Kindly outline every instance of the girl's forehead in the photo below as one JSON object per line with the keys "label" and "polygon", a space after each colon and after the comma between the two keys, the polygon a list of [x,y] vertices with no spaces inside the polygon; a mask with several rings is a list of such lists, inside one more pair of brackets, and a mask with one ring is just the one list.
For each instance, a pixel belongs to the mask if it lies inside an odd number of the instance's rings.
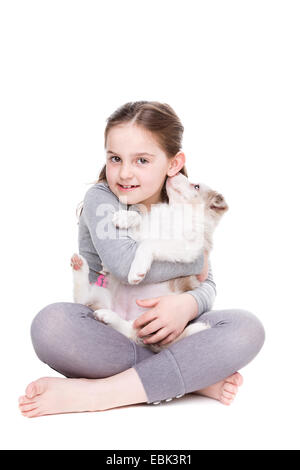
{"label": "girl's forehead", "polygon": [[137,132],[126,129],[120,129],[115,132],[112,128],[108,134],[105,148],[107,152],[109,151],[114,153],[121,154],[137,155],[138,154],[147,153],[150,155],[157,155],[162,152],[160,148],[155,140],[150,133],[146,134]]}
{"label": "girl's forehead", "polygon": [[123,140],[127,140],[129,144],[131,141],[134,136],[134,142],[136,141],[147,142],[152,145],[156,145],[155,139],[151,132],[141,127],[133,125],[121,125],[123,126],[118,125],[111,128],[108,132],[107,137],[107,141],[111,142]]}

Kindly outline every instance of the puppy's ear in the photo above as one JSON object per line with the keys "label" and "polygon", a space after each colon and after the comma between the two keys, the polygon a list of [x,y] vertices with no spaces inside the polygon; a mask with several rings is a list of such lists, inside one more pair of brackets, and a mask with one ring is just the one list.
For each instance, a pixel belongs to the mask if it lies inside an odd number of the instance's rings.
{"label": "puppy's ear", "polygon": [[228,206],[223,196],[219,193],[215,193],[211,199],[210,206],[211,209],[216,211],[219,212],[224,212],[228,210]]}

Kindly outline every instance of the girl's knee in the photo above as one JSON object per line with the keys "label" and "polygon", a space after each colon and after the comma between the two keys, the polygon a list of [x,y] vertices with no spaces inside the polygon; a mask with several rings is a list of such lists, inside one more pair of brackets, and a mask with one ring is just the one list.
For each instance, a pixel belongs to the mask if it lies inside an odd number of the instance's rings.
{"label": "girl's knee", "polygon": [[30,333],[33,346],[38,356],[41,360],[45,351],[57,346],[62,339],[68,327],[68,319],[73,306],[74,310],[74,304],[66,302],[56,302],[48,305],[38,312],[38,313],[34,318],[31,324]]}
{"label": "girl's knee", "polygon": [[240,309],[235,311],[235,323],[237,331],[238,336],[237,341],[245,345],[245,349],[247,349],[249,356],[254,357],[259,352],[263,345],[265,341],[265,330],[263,325],[259,318],[250,311]]}
{"label": "girl's knee", "polygon": [[251,330],[252,334],[259,340],[259,342],[263,344],[265,340],[265,330],[263,325],[261,321],[256,315],[251,312],[247,310],[239,310],[242,314],[243,318],[247,319],[247,321],[248,329]]}
{"label": "girl's knee", "polygon": [[132,344],[127,338],[106,325],[93,319],[92,310],[84,305],[75,303],[59,302],[48,305],[41,310],[32,321],[31,332],[32,344],[39,359],[57,371],[68,377],[78,377],[95,378],[111,376],[134,365],[135,353]]}
{"label": "girl's knee", "polygon": [[64,303],[62,302],[58,302],[56,303],[50,304],[45,307],[40,311],[38,313],[34,318],[31,324],[31,334],[33,338],[37,337],[41,332],[49,330],[53,330],[58,320],[64,316],[65,312],[64,307],[63,309]]}
{"label": "girl's knee", "polygon": [[256,315],[249,311],[244,309],[226,309],[207,312],[203,319],[209,322],[212,327],[217,329],[219,340],[228,343],[229,353],[233,353],[238,362],[239,358],[246,363],[256,356],[262,347],[265,341],[265,330],[263,325]]}

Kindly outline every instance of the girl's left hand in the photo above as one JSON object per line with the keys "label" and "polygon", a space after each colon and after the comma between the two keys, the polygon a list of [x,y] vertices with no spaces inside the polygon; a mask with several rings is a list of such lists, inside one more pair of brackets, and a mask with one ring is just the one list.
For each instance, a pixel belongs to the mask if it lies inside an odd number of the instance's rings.
{"label": "girl's left hand", "polygon": [[138,334],[139,338],[156,332],[151,338],[148,338],[143,341],[146,344],[158,343],[162,345],[170,342],[177,338],[182,332],[187,324],[191,319],[189,310],[187,307],[187,300],[184,294],[170,295],[141,300],[136,298],[137,304],[142,307],[152,307],[135,320],[133,324],[133,328],[142,328]]}

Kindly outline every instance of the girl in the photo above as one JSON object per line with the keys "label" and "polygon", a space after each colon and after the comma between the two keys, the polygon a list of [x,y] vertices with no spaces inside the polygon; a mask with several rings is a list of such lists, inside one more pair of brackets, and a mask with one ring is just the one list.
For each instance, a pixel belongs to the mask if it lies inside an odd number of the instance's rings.
{"label": "girl", "polygon": [[[264,328],[259,320],[250,312],[242,309],[211,310],[216,293],[209,261],[205,252],[194,263],[153,262],[150,270],[142,282],[151,283],[194,274],[203,282],[198,288],[182,294],[135,300],[146,311],[134,321],[141,337],[154,333],[146,342],[168,344],[181,333],[188,323],[199,321],[209,322],[211,328],[176,342],[158,353],[137,345],[114,329],[94,319],[90,308],[81,304],[65,302],[53,303],[42,309],[32,321],[31,336],[36,355],[44,362],[67,378],[43,377],[29,384],[24,395],[19,398],[19,407],[23,415],[29,417],[70,412],[101,411],[116,407],[140,403],[156,404],[191,393],[201,394],[218,400],[227,406],[232,402],[243,379],[237,371],[250,362],[261,349],[265,338]],[[96,282],[103,265],[130,288],[127,279],[129,269],[137,248],[137,242],[127,236],[100,239],[97,235],[97,225],[104,219],[99,207],[105,203],[105,220],[110,229],[113,213],[126,203],[130,206],[141,203],[150,211],[152,204],[169,201],[164,184],[168,176],[173,176],[180,171],[186,176],[185,156],[181,149],[183,127],[175,112],[169,105],[156,102],[139,101],[127,103],[115,111],[108,120],[105,132],[106,165],[102,168],[97,182],[86,193],[79,219],[79,252],[87,259],[90,270],[90,282]],[[135,188],[126,189],[129,184]]]}

